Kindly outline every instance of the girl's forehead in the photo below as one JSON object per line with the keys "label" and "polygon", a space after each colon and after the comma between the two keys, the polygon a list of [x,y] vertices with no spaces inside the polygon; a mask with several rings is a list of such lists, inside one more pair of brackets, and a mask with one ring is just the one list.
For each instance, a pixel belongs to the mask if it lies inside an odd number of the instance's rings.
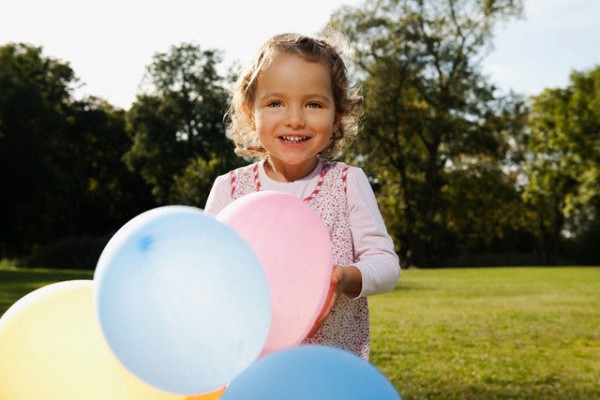
{"label": "girl's forehead", "polygon": [[285,50],[271,49],[263,54],[260,61],[255,64],[255,68],[250,79],[250,82],[245,93],[246,100],[250,103],[255,102],[258,90],[264,93],[265,86],[270,86],[275,83],[273,78],[279,81],[281,88],[289,88],[289,84],[299,84],[299,81],[307,77],[309,71],[318,71],[316,80],[323,90],[327,91],[327,97],[334,95],[334,83],[332,67],[328,62],[317,57],[306,57],[301,53]]}
{"label": "girl's forehead", "polygon": [[287,87],[319,86],[322,89],[331,89],[332,82],[331,75],[328,66],[321,62],[316,62],[308,61],[297,55],[283,55],[274,59],[269,66],[262,70],[258,77],[258,87],[276,85]]}
{"label": "girl's forehead", "polygon": [[262,64],[259,66],[260,70],[259,73],[269,69],[272,65],[281,61],[281,60],[297,62],[303,63],[318,64],[329,70],[333,67],[326,62],[327,59],[316,54],[305,54],[301,52],[296,52],[288,50],[274,49],[264,56]]}
{"label": "girl's forehead", "polygon": [[271,59],[269,63],[264,65],[258,75],[259,81],[262,76],[278,74],[283,75],[287,74],[292,75],[305,71],[318,71],[323,77],[330,78],[331,72],[329,65],[322,61],[317,61],[309,60],[299,55],[294,54],[281,53]]}

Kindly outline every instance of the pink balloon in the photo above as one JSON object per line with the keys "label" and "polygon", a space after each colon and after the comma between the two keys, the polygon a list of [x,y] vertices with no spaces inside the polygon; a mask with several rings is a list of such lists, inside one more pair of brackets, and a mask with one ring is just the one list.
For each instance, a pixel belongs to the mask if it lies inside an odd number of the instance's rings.
{"label": "pink balloon", "polygon": [[300,344],[311,330],[323,308],[329,292],[333,264],[331,243],[328,231],[319,215],[303,201],[285,193],[270,191],[260,191],[242,197],[226,206],[216,217],[239,233],[248,243],[258,257],[265,271],[271,295],[272,311],[271,327],[261,356]]}

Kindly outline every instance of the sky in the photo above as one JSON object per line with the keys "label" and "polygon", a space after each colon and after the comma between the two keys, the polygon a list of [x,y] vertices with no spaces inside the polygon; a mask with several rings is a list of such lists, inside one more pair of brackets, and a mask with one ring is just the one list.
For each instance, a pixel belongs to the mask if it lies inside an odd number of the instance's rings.
{"label": "sky", "polygon": [[[289,31],[313,35],[326,25],[331,13],[343,5],[362,4],[361,0],[153,0],[0,0],[0,46],[14,42],[21,42],[42,47],[44,56],[55,58],[70,64],[83,85],[77,92],[77,96],[92,95],[105,99],[113,105],[127,109],[134,100],[146,68],[156,53],[168,52],[171,46],[187,43],[197,44],[203,49],[220,49],[223,53],[225,66],[238,60],[242,65],[248,63],[262,43],[274,34]],[[494,46],[482,65],[483,70],[502,92],[512,90],[525,96],[538,94],[547,87],[566,87],[572,70],[585,71],[600,64],[600,0],[525,0],[525,18],[500,25],[495,30]]]}

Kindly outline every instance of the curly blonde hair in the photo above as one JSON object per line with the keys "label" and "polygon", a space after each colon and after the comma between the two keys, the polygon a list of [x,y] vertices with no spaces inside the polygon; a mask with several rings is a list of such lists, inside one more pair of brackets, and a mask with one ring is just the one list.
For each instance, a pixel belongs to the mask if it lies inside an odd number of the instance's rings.
{"label": "curly blonde hair", "polygon": [[339,52],[330,44],[325,41],[293,33],[286,33],[271,37],[260,49],[252,63],[243,71],[235,85],[231,103],[225,117],[227,126],[235,144],[235,153],[243,157],[264,158],[268,155],[265,148],[261,145],[254,127],[251,115],[247,112],[255,99],[258,78],[260,74],[272,61],[279,54],[290,54],[297,55],[309,62],[321,62],[331,70],[332,89],[335,106],[336,120],[340,121],[339,128],[333,133],[331,143],[319,155],[324,158],[333,159],[358,135],[360,116],[362,112],[362,98],[357,91],[353,91],[349,83],[346,67]]}

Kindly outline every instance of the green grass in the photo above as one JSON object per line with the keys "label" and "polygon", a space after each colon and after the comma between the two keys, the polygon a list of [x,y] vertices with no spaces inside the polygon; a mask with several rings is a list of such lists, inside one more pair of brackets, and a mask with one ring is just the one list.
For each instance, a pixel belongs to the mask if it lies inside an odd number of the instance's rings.
{"label": "green grass", "polygon": [[[574,268],[503,268],[416,270],[404,271],[398,288],[388,294],[370,297],[372,324],[372,362],[391,380],[405,400],[424,399],[600,399],[600,268]],[[0,261],[0,314],[23,295],[37,288],[54,282],[75,279],[92,279],[92,271],[20,270]]]}
{"label": "green grass", "polygon": [[404,271],[398,288],[392,292],[370,298],[372,322],[372,362],[388,376],[405,399],[600,399],[600,268],[484,268],[480,269],[418,270]]}
{"label": "green grass", "polygon": [[19,269],[15,268],[6,261],[0,261],[0,315],[3,315],[6,310],[16,301],[30,292],[36,289],[49,284],[57,282],[78,279],[92,279],[93,271],[74,270],[36,269]]}

